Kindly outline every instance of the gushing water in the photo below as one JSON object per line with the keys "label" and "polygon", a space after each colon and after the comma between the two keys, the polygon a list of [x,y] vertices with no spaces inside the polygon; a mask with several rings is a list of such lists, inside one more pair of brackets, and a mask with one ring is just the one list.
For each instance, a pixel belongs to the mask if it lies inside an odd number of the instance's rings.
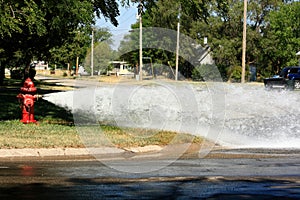
{"label": "gushing water", "polygon": [[189,133],[206,137],[223,145],[232,147],[249,148],[300,148],[300,127],[299,123],[300,109],[300,102],[299,91],[266,91],[262,85],[258,84],[245,84],[209,83],[205,84],[201,83],[186,84],[181,83],[173,84],[154,83],[152,84],[120,84],[116,86],[109,85],[92,88],[87,88],[75,91],[52,94],[46,96],[47,100],[56,104],[62,106],[72,109],[75,119],[79,124],[81,120],[90,120],[94,122],[104,121],[113,123],[121,127],[125,126],[147,128],[170,130]]}
{"label": "gushing water", "polygon": [[226,116],[223,137],[225,142],[231,145],[236,145],[244,147],[289,148],[300,148],[300,126],[299,122],[300,110],[300,104],[299,91],[278,91],[280,90],[268,91],[264,90],[262,86],[251,86],[247,85],[243,86],[238,84],[239,85],[226,85]]}

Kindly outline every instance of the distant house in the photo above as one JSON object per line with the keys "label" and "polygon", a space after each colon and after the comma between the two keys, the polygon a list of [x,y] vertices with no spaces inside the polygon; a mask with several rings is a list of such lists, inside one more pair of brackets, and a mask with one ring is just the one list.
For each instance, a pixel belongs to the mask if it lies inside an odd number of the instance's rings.
{"label": "distant house", "polygon": [[132,73],[132,69],[131,67],[127,62],[123,61],[112,61],[108,63],[113,66],[112,69],[107,72],[107,75],[117,75],[115,76],[124,75],[134,75],[133,71]]}
{"label": "distant house", "polygon": [[36,71],[37,70],[49,70],[49,66],[47,62],[43,61],[34,61]]}
{"label": "distant house", "polygon": [[198,62],[201,64],[215,64],[215,63],[212,56],[210,52],[210,47],[208,46],[203,47],[200,45],[199,44],[196,48],[199,52],[199,57]]}
{"label": "distant house", "polygon": [[78,69],[78,75],[83,76],[88,76],[91,74],[87,72],[84,67],[80,65]]}

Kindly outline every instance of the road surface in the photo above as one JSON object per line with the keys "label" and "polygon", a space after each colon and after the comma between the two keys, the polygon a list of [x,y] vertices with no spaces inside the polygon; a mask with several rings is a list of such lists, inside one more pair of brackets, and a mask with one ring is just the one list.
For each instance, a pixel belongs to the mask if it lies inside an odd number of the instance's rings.
{"label": "road surface", "polygon": [[212,152],[205,158],[191,158],[179,159],[157,171],[153,171],[146,173],[130,173],[116,170],[116,166],[120,168],[128,169],[136,167],[141,168],[147,168],[152,165],[165,165],[169,160],[165,158],[149,158],[141,156],[137,158],[117,158],[100,161],[90,157],[69,157],[4,159],[0,160],[0,199],[41,199],[45,200],[52,199],[62,199],[66,200],[73,199],[300,199],[300,153],[296,150],[263,150],[225,150]]}

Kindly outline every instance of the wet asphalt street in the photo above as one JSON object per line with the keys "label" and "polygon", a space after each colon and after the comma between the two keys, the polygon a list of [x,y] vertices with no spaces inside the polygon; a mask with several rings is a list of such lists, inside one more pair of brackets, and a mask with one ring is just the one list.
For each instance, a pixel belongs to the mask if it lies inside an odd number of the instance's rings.
{"label": "wet asphalt street", "polygon": [[[300,199],[300,155],[298,151],[275,151],[270,155],[266,149],[253,152],[245,151],[229,151],[215,152],[204,158],[191,158],[179,159],[172,163],[166,158],[150,158],[145,157],[133,158],[117,158],[99,161],[89,157],[69,157],[43,158],[1,159],[0,164],[0,199],[62,199],[66,200],[73,199]],[[149,171],[145,173],[131,173],[136,169],[145,169]],[[161,169],[154,171],[150,171],[152,165],[154,170],[161,165]]]}

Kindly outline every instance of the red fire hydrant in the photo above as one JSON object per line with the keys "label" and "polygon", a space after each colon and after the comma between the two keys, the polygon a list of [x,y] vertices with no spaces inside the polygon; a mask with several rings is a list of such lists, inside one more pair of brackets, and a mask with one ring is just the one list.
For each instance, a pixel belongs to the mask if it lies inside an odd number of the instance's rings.
{"label": "red fire hydrant", "polygon": [[19,120],[25,124],[30,123],[35,123],[36,121],[34,118],[34,102],[37,100],[38,96],[36,93],[37,90],[34,84],[30,78],[27,78],[24,83],[23,87],[21,87],[20,91],[22,92],[16,97],[19,98],[19,99],[21,103],[22,114],[22,118],[23,119]]}

